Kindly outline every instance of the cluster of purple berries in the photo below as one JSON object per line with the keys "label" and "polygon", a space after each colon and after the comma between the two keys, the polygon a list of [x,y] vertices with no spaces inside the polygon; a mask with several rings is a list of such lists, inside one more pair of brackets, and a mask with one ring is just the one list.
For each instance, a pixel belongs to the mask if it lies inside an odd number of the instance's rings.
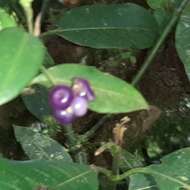
{"label": "cluster of purple berries", "polygon": [[88,102],[94,100],[95,96],[93,91],[88,82],[88,81],[82,78],[73,78],[73,82],[71,87],[64,85],[58,85],[52,88],[49,94],[49,103],[52,109],[54,118],[61,124],[67,124],[72,123],[75,118],[84,116],[87,112],[88,108]]}

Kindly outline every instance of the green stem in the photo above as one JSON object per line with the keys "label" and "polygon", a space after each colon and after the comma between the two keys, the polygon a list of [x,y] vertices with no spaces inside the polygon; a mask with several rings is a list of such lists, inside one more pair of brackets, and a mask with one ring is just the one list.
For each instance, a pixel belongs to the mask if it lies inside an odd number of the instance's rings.
{"label": "green stem", "polygon": [[[119,167],[120,155],[116,155],[113,157],[112,164],[112,171],[115,176],[118,176],[119,174]],[[112,190],[116,190],[117,189],[117,185],[116,181],[111,180],[113,181],[111,181],[112,185]]]}
{"label": "green stem", "polygon": [[111,171],[104,168],[98,167],[94,166],[96,167],[93,167],[97,172],[102,173],[106,176],[112,181],[116,181],[115,182],[121,181],[131,176],[131,175],[138,174],[145,174],[150,175],[157,176],[166,180],[168,180],[172,182],[180,184],[183,187],[187,189],[190,189],[190,185],[181,181],[178,179],[164,174],[144,167],[140,168],[135,168],[128,171],[120,175],[113,175],[113,173]]}
{"label": "green stem", "polygon": [[51,84],[52,86],[56,85],[56,84],[52,75],[50,75],[46,68],[42,65],[41,67],[41,71],[47,79]]}
{"label": "green stem", "polygon": [[25,11],[27,15],[26,18],[27,16],[27,24],[29,33],[33,34],[31,33],[33,33],[33,12],[31,8],[27,8],[29,9],[25,9],[27,10]]}
{"label": "green stem", "polygon": [[[47,6],[48,6],[49,0],[44,0],[42,6],[41,10],[38,16],[37,17],[39,16],[39,19],[36,19],[35,24],[34,31],[34,35],[38,36],[39,34],[37,33],[40,33],[41,24],[43,20]],[[49,73],[47,69],[42,65],[41,67],[41,71],[47,79],[51,84],[52,86],[56,85],[56,84],[52,75],[50,74]],[[36,32],[37,31],[39,32]]]}
{"label": "green stem", "polygon": [[[72,125],[67,125],[63,127],[65,133],[66,139],[67,137],[67,141],[69,148],[69,149],[77,145],[78,140],[78,136],[75,133],[72,127]],[[86,163],[86,156],[85,151],[75,151],[73,152],[74,156],[74,160],[78,163]]]}
{"label": "green stem", "polygon": [[168,35],[169,34],[176,23],[182,12],[186,6],[188,2],[190,2],[189,0],[183,0],[180,5],[179,7],[174,13],[170,21],[166,27],[162,34],[155,45],[150,52],[148,56],[145,60],[142,67],[137,74],[131,83],[135,86],[140,80],[144,74],[145,72],[152,62],[158,51],[161,46],[165,40]]}
{"label": "green stem", "polygon": [[26,17],[27,24],[29,33],[33,34],[33,14],[32,5],[32,1],[27,3],[25,4],[26,3],[22,3],[22,4]]}
{"label": "green stem", "polygon": [[52,30],[45,32],[40,35],[41,38],[43,38],[53,35],[64,32],[65,31],[67,31],[67,29],[55,29],[53,30]]}
{"label": "green stem", "polygon": [[87,141],[94,136],[95,132],[103,125],[104,122],[105,124],[105,120],[106,121],[113,115],[109,114],[107,114],[101,118],[90,130],[83,135],[82,134],[79,138],[79,143],[83,143]]}
{"label": "green stem", "polygon": [[72,125],[67,125],[63,127],[65,136],[66,136],[68,145],[69,145],[69,147],[75,146],[77,141],[77,140],[76,136],[72,127]]}

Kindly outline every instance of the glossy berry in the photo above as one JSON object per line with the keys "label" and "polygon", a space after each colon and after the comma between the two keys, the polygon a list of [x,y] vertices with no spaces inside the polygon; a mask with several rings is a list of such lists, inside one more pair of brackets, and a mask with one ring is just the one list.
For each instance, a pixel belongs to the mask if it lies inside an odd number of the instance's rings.
{"label": "glossy berry", "polygon": [[49,97],[49,101],[50,105],[52,108],[53,109],[60,109],[58,110],[63,109],[61,110],[68,108],[70,105],[73,99],[73,93],[71,88],[67,86],[63,85],[57,85],[59,86],[55,86],[50,92]]}
{"label": "glossy berry", "polygon": [[95,95],[91,87],[90,86],[89,82],[87,80],[80,78],[73,78],[73,84],[72,88],[75,96],[78,96],[86,98],[86,100],[91,101],[95,99]]}
{"label": "glossy berry", "polygon": [[53,111],[53,115],[54,117],[59,123],[64,125],[72,123],[75,118],[73,111],[71,107],[66,108],[68,109],[62,110],[56,109]]}
{"label": "glossy berry", "polygon": [[77,96],[79,97],[75,97],[71,105],[71,109],[72,109],[75,116],[79,117],[84,116],[87,112],[88,108],[88,104],[87,100],[83,97]]}
{"label": "glossy berry", "polygon": [[49,96],[49,103],[52,109],[53,115],[56,120],[61,124],[66,125],[72,123],[75,118],[84,116],[87,112],[88,108],[88,102],[94,100],[95,96],[93,91],[88,81],[82,78],[74,78],[72,88],[68,86],[64,85],[60,85],[56,86],[50,91]]}

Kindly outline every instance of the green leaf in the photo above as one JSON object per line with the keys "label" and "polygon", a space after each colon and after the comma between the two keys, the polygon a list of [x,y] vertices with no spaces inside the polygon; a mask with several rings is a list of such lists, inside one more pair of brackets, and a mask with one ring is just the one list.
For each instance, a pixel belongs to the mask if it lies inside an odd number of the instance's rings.
{"label": "green leaf", "polygon": [[91,190],[98,190],[98,185],[96,173],[92,170],[88,166],[65,162],[60,160],[52,161],[43,160],[29,161],[11,161],[0,159],[0,189],[5,190],[36,190],[46,188],[49,190],[62,190],[66,189],[73,190],[82,190],[86,189]]}
{"label": "green leaf", "polygon": [[87,46],[95,48],[127,48],[142,49],[150,47],[153,45],[157,37],[157,31],[158,27],[156,22],[154,18],[149,11],[138,5],[130,3],[125,4],[99,5],[84,6],[72,9],[64,14],[62,18],[58,23],[59,28],[56,33],[68,40],[83,46]]}
{"label": "green leaf", "polygon": [[168,24],[171,18],[172,14],[171,14],[163,9],[156,9],[154,12],[154,16],[157,21],[159,28],[160,34],[162,34],[162,32],[163,32],[165,28]]}
{"label": "green leaf", "polygon": [[133,190],[148,189],[152,190],[156,189],[163,190],[180,190],[184,188],[185,189],[190,189],[190,169],[189,171],[190,163],[190,148],[184,148],[170,154],[162,158],[160,164],[157,164],[151,165],[145,168],[143,168],[141,172],[147,174],[136,174],[130,177],[130,179],[129,190]]}
{"label": "green leaf", "polygon": [[178,54],[180,58],[184,65],[186,73],[189,79],[190,79],[190,2],[189,4],[182,14],[177,26],[176,33],[176,46]]}
{"label": "green leaf", "polygon": [[64,147],[54,140],[46,135],[38,132],[35,132],[34,129],[26,127],[14,126],[15,135],[17,140],[17,141],[21,143],[23,149],[30,159],[35,159],[54,160],[62,160],[66,162],[72,162],[72,159]]}
{"label": "green leaf", "polygon": [[48,89],[45,87],[41,85],[36,85],[31,88],[33,89],[29,89],[29,92],[25,91],[27,92],[23,94],[22,97],[23,100],[25,105],[29,111],[39,119],[43,121],[45,117],[51,115],[51,111],[49,107],[48,100]]}
{"label": "green leaf", "polygon": [[142,158],[140,158],[140,156],[136,154],[135,155],[127,151],[122,149],[120,159],[119,166],[120,168],[123,172],[133,168],[142,167],[144,164]]}
{"label": "green leaf", "polygon": [[1,105],[11,100],[16,97],[31,80],[37,73],[39,68],[43,62],[44,56],[44,47],[40,41],[36,38],[19,28],[8,28],[0,31],[0,41],[4,43],[0,47],[0,101],[0,105]]}
{"label": "green leaf", "polygon": [[55,63],[53,59],[49,53],[50,52],[46,51],[44,63],[45,66],[49,67],[55,65]]}
{"label": "green leaf", "polygon": [[[57,83],[70,84],[73,77],[81,77],[87,79],[90,83],[95,93],[96,97],[95,101],[90,103],[90,109],[100,113],[122,113],[130,112],[142,109],[147,109],[148,107],[147,103],[138,91],[131,85],[122,80],[107,73],[101,72],[94,67],[76,64],[65,64],[56,66],[49,69],[48,71],[52,76]],[[39,83],[47,86],[50,85],[46,78],[41,74],[33,80],[32,84]]]}
{"label": "green leaf", "polygon": [[164,8],[169,4],[171,0],[147,0],[147,4],[153,9],[160,9]]}
{"label": "green leaf", "polygon": [[14,16],[9,15],[4,9],[0,8],[0,30],[4,29],[4,28],[17,26],[17,24],[14,18],[12,17]]}
{"label": "green leaf", "polygon": [[107,142],[109,143],[103,143],[99,149],[101,150],[105,150],[110,152],[110,153],[113,158],[115,157],[119,157],[118,167],[124,172],[130,169],[138,167],[142,167],[144,165],[143,162],[142,158],[140,158],[140,156],[136,154],[134,155],[131,153],[122,148],[118,145],[112,142]]}

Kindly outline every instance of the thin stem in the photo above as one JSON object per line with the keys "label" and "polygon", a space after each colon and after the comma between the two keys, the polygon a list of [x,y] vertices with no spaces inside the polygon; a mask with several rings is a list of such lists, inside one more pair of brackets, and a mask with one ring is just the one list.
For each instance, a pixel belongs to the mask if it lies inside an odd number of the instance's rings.
{"label": "thin stem", "polygon": [[34,34],[35,36],[39,36],[41,33],[41,27],[45,14],[50,0],[44,0],[42,5],[41,10],[37,16],[35,20],[34,27]]}
{"label": "thin stem", "polygon": [[152,62],[158,51],[161,46],[165,40],[168,35],[169,34],[176,23],[179,17],[186,6],[188,2],[190,2],[189,0],[183,0],[180,5],[179,7],[173,15],[170,21],[166,27],[162,34],[155,45],[150,52],[150,53],[143,64],[142,68],[139,71],[131,83],[135,86],[140,80],[141,79],[145,72]]}
{"label": "thin stem", "polygon": [[21,1],[21,4],[24,10],[26,16],[26,20],[28,28],[29,33],[33,34],[33,14],[32,5],[32,1],[24,2],[26,1]]}
{"label": "thin stem", "polygon": [[160,178],[166,179],[172,182],[180,184],[181,186],[185,188],[190,189],[190,185],[174,177],[158,172],[154,170],[152,170],[148,168],[143,167],[141,168],[135,168],[128,171],[120,175],[113,175],[113,173],[109,170],[104,168],[93,166],[92,168],[97,171],[97,172],[102,173],[106,176],[112,181],[119,182],[117,181],[121,181],[132,175],[142,173],[140,174],[145,174],[149,175],[158,176]]}
{"label": "thin stem", "polygon": [[[68,142],[69,149],[77,145],[78,140],[78,136],[75,133],[73,129],[72,125],[66,125],[65,127],[64,125],[64,129],[63,127],[67,140],[67,144]],[[86,156],[85,151],[76,151],[72,154],[74,154],[74,160],[78,163],[86,163]]]}
{"label": "thin stem", "polygon": [[[120,155],[114,155],[112,162],[112,171],[115,176],[118,176],[119,174],[119,167]],[[117,184],[115,180],[114,182],[113,179],[111,183],[112,183],[112,190],[115,190],[117,188]]]}
{"label": "thin stem", "polygon": [[[44,16],[45,12],[49,2],[49,0],[44,0],[42,6],[41,10],[37,17],[35,21],[34,27],[34,31],[33,32],[35,36],[39,36],[41,32],[41,26]],[[47,69],[42,65],[41,67],[41,71],[47,79],[52,85],[53,87],[56,84],[52,75],[50,74],[49,73]]]}
{"label": "thin stem", "polygon": [[85,142],[87,141],[94,136],[95,132],[103,125],[104,122],[105,124],[105,120],[106,121],[113,115],[109,114],[107,114],[101,118],[90,130],[83,135],[80,136],[79,139],[80,137],[79,141],[81,142]]}
{"label": "thin stem", "polygon": [[27,20],[27,24],[29,32],[30,33],[32,34],[33,32],[33,12],[31,7],[29,7],[25,9],[25,11],[27,15],[26,14]]}
{"label": "thin stem", "polygon": [[76,144],[77,139],[73,129],[72,126],[73,125],[67,125],[63,127],[65,135],[67,139],[67,144],[68,142],[69,147],[75,146]]}
{"label": "thin stem", "polygon": [[56,85],[56,84],[52,75],[50,74],[49,73],[46,68],[42,65],[41,67],[41,71],[51,84],[52,86]]}
{"label": "thin stem", "polygon": [[128,171],[120,175],[114,175],[113,172],[107,169],[97,166],[92,166],[92,167],[96,172],[101,173],[108,177],[111,181],[113,181],[117,182],[123,180],[132,175],[139,173],[146,173],[144,172],[145,168],[135,168]]}
{"label": "thin stem", "polygon": [[53,29],[55,30],[51,30],[43,33],[39,36],[41,37],[44,38],[42,37],[47,37],[48,36],[57,34],[65,31],[65,29]]}

